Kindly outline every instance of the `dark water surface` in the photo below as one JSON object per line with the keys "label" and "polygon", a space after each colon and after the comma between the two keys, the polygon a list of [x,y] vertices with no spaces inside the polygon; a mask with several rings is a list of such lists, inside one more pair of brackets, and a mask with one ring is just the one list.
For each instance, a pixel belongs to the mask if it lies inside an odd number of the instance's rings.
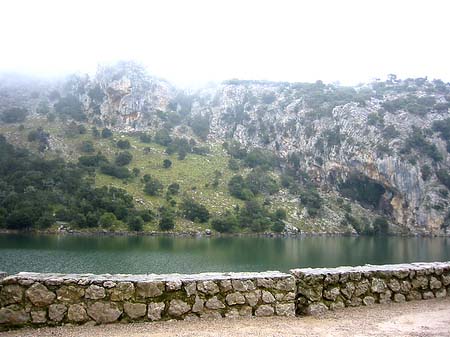
{"label": "dark water surface", "polygon": [[287,271],[292,268],[303,267],[329,267],[347,265],[378,264],[429,261],[450,261],[450,238],[355,237],[319,237],[285,238],[230,237],[222,238],[162,237],[116,237],[106,236],[94,237],[39,235],[22,235],[0,234],[0,269],[9,273],[15,273],[20,271],[78,273],[190,273],[220,271],[255,271],[274,270]]}

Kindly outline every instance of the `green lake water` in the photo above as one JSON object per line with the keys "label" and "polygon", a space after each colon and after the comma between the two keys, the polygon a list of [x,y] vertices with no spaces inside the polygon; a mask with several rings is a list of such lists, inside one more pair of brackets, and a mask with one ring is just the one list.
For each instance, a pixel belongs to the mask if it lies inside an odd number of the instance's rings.
{"label": "green lake water", "polygon": [[20,271],[45,272],[79,273],[184,273],[276,270],[287,271],[292,268],[307,267],[330,267],[346,265],[380,264],[429,261],[450,261],[450,238],[355,237],[313,237],[289,238],[227,237],[223,238],[189,237],[125,237],[103,236],[96,237],[41,235],[20,235],[2,234],[0,238],[0,271],[15,273]]}

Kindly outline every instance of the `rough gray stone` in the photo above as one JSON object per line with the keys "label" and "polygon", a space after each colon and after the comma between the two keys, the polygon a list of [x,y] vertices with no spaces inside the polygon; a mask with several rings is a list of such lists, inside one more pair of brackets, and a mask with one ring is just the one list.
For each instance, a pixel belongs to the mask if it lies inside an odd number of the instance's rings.
{"label": "rough gray stone", "polygon": [[371,288],[372,292],[377,293],[382,293],[385,291],[386,287],[384,280],[378,278],[374,278],[372,279]]}
{"label": "rough gray stone", "polygon": [[340,289],[341,293],[346,297],[344,298],[351,299],[356,288],[353,282],[347,282],[345,285],[345,287],[343,287]]}
{"label": "rough gray stone", "polygon": [[116,283],[111,281],[107,281],[103,283],[103,287],[109,289],[114,288],[116,285]]}
{"label": "rough gray stone", "polygon": [[165,304],[162,302],[159,302],[155,303],[149,303],[148,306],[148,318],[152,321],[156,321],[161,319],[162,315],[163,312],[165,308]]}
{"label": "rough gray stone", "polygon": [[41,307],[47,306],[54,302],[56,295],[52,292],[48,290],[45,286],[40,283],[34,283],[31,287],[26,290],[26,295],[29,300],[36,306]]}
{"label": "rough gray stone", "polygon": [[380,304],[386,304],[391,302],[392,292],[389,290],[385,290],[384,292],[380,294],[379,301]]}
{"label": "rough gray stone", "polygon": [[370,284],[368,280],[367,279],[363,279],[363,280],[355,284],[355,287],[354,296],[358,296],[358,297],[365,294],[369,291],[370,288]]}
{"label": "rough gray stone", "polygon": [[124,305],[124,312],[132,319],[137,319],[145,316],[147,308],[146,304],[142,303],[137,303],[125,302]]}
{"label": "rough gray stone", "polygon": [[262,301],[265,303],[270,304],[275,302],[275,299],[271,292],[264,290],[262,292]]}
{"label": "rough gray stone", "polygon": [[362,304],[362,299],[358,297],[353,297],[349,300],[346,300],[347,306],[354,307],[361,306]]}
{"label": "rough gray stone", "polygon": [[424,292],[422,297],[424,300],[433,299],[435,297],[433,293],[434,292],[428,291],[426,292]]}
{"label": "rough gray stone", "polygon": [[111,323],[117,321],[121,315],[122,311],[116,303],[112,302],[96,302],[88,307],[87,310],[88,315],[98,323]]}
{"label": "rough gray stone", "polygon": [[173,316],[174,317],[179,317],[186,313],[190,311],[191,308],[190,308],[189,304],[181,300],[177,299],[172,299],[170,302],[168,311],[169,315]]}
{"label": "rough gray stone", "polygon": [[47,312],[42,310],[40,311],[31,311],[31,317],[32,323],[37,324],[42,324],[46,322],[47,320],[47,316],[46,318]]}
{"label": "rough gray stone", "polygon": [[139,297],[146,298],[150,298],[159,296],[163,294],[164,290],[164,284],[165,283],[156,281],[157,282],[137,282],[136,285],[136,292]]}
{"label": "rough gray stone", "polygon": [[96,300],[105,298],[106,294],[105,290],[104,288],[97,285],[91,285],[86,289],[85,294],[85,298]]}
{"label": "rough gray stone", "polygon": [[446,274],[448,275],[442,275],[441,277],[443,285],[446,286],[450,285],[450,274]]}
{"label": "rough gray stone", "polygon": [[410,282],[406,280],[402,280],[400,286],[400,292],[404,294],[405,295],[409,293],[411,291],[412,287]]}
{"label": "rough gray stone", "polygon": [[215,296],[206,301],[205,306],[206,308],[214,310],[221,309],[225,308],[225,305]]}
{"label": "rough gray stone", "polygon": [[330,303],[330,310],[339,310],[343,308],[345,308],[345,304],[340,300],[337,300],[337,301]]}
{"label": "rough gray stone", "polygon": [[388,285],[389,288],[394,292],[399,292],[401,287],[400,282],[396,279],[392,278],[394,279],[389,280]]}
{"label": "rough gray stone", "polygon": [[182,285],[182,284],[181,280],[173,280],[175,281],[170,281],[166,282],[166,287],[167,291],[175,291],[181,289]]}
{"label": "rough gray stone", "polygon": [[204,308],[204,300],[202,299],[198,296],[196,296],[195,299],[195,301],[192,308],[192,312],[197,313],[203,312]]}
{"label": "rough gray stone", "polygon": [[197,290],[205,294],[209,294],[213,295],[219,293],[219,288],[217,284],[215,282],[211,281],[207,280],[209,281],[201,281],[197,282]]}
{"label": "rough gray stone", "polygon": [[197,294],[197,287],[196,282],[193,282],[186,284],[184,287],[186,293],[189,298],[192,295]]}
{"label": "rough gray stone", "polygon": [[430,289],[440,289],[442,286],[441,280],[440,282],[436,277],[432,276],[430,279],[429,283]]}
{"label": "rough gray stone", "polygon": [[277,303],[275,309],[276,314],[277,316],[281,316],[294,317],[295,315],[295,304],[293,303],[288,303],[284,304],[280,303]]}
{"label": "rough gray stone", "polygon": [[70,322],[81,323],[87,321],[89,318],[85,309],[84,305],[80,304],[73,304],[69,306],[67,317]]}
{"label": "rough gray stone", "polygon": [[293,277],[291,277],[277,281],[275,288],[278,290],[289,292],[290,291],[295,291],[295,280]]}
{"label": "rough gray stone", "polygon": [[84,289],[78,286],[68,285],[69,286],[65,285],[56,290],[57,298],[59,301],[69,303],[73,303],[77,302],[83,297],[85,293]]}
{"label": "rough gray stone", "polygon": [[444,288],[442,288],[438,290],[435,293],[435,297],[438,298],[442,298],[447,296],[447,290]]}
{"label": "rough gray stone", "polygon": [[245,296],[238,292],[233,292],[235,293],[231,293],[226,296],[226,302],[229,304],[227,305],[245,304],[246,301]]}
{"label": "rough gray stone", "polygon": [[27,323],[30,319],[30,317],[29,313],[25,312],[25,310],[17,305],[12,305],[2,308],[0,308],[0,324],[11,325],[18,325]]}
{"label": "rough gray stone", "polygon": [[422,275],[418,275],[420,276],[416,276],[416,278],[411,281],[412,285],[413,288],[416,289],[424,289],[422,290],[428,289],[428,285],[429,283],[427,277],[426,277]]}
{"label": "rough gray stone", "polygon": [[363,298],[363,304],[367,306],[370,306],[374,304],[375,302],[375,298],[371,296],[367,296]]}
{"label": "rough gray stone", "polygon": [[1,306],[5,306],[10,304],[19,303],[21,302],[23,298],[24,290],[21,286],[17,285],[6,285],[1,289],[0,296],[0,302]]}
{"label": "rough gray stone", "polygon": [[408,301],[417,300],[421,300],[422,298],[422,294],[418,291],[414,290],[411,290],[407,295],[406,293],[406,297]]}
{"label": "rough gray stone", "polygon": [[232,287],[231,280],[224,280],[220,281],[220,287],[222,292],[228,292],[232,290]]}
{"label": "rough gray stone", "polygon": [[255,314],[256,316],[263,317],[273,316],[274,314],[274,309],[272,306],[268,305],[261,305],[256,309]]}
{"label": "rough gray stone", "polygon": [[267,288],[269,289],[274,288],[274,280],[272,279],[262,278],[258,278],[256,281],[258,287]]}
{"label": "rough gray stone", "polygon": [[303,295],[307,298],[313,302],[314,302],[321,300],[323,287],[321,286],[304,288],[299,286],[298,292]]}
{"label": "rough gray stone", "polygon": [[322,314],[328,311],[328,307],[325,304],[321,303],[313,303],[309,305],[306,310],[306,314],[309,315],[314,316]]}
{"label": "rough gray stone", "polygon": [[200,317],[203,319],[220,319],[222,318],[222,314],[221,316],[220,312],[211,310],[207,310],[202,313],[201,313]]}
{"label": "rough gray stone", "polygon": [[403,294],[397,293],[395,294],[394,295],[394,302],[401,303],[406,301],[406,297]]}
{"label": "rough gray stone", "polygon": [[239,315],[242,317],[251,317],[252,315],[252,307],[248,306],[242,306],[239,310]]}
{"label": "rough gray stone", "polygon": [[134,295],[135,291],[134,284],[130,282],[119,282],[111,291],[110,295],[110,299],[113,301],[122,301],[131,299]]}
{"label": "rough gray stone", "polygon": [[234,290],[239,292],[243,292],[247,291],[247,285],[244,281],[240,280],[232,280],[232,286]]}
{"label": "rough gray stone", "polygon": [[58,322],[62,321],[67,311],[67,309],[66,305],[62,304],[53,304],[49,306],[48,314],[51,321]]}
{"label": "rough gray stone", "polygon": [[239,315],[239,311],[237,309],[233,308],[231,309],[225,313],[225,317],[228,318],[235,319],[233,318],[237,318],[241,315]]}
{"label": "rough gray stone", "polygon": [[252,307],[255,307],[261,297],[261,292],[260,290],[256,290],[248,293],[245,293],[244,295],[248,304]]}

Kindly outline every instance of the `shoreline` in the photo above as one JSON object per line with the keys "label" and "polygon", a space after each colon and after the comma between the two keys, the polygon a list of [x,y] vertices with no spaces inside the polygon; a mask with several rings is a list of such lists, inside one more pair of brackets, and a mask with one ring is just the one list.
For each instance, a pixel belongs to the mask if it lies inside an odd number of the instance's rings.
{"label": "shoreline", "polygon": [[[205,232],[163,232],[159,231],[143,232],[124,231],[116,232],[103,230],[95,231],[67,230],[22,230],[0,229],[0,234],[12,234],[17,235],[21,234],[42,235],[56,235],[79,236],[90,236],[94,237],[109,236],[148,236],[171,237],[185,237],[208,238],[233,237],[275,238],[293,238],[316,237],[382,237],[375,235],[371,236],[345,233],[312,233],[308,232],[294,233],[275,233],[271,232],[257,233],[220,233],[203,231]],[[382,236],[384,237],[398,237],[411,238],[415,237],[426,238],[446,238],[450,237],[450,233],[446,234],[420,233],[412,234],[390,234]]]}

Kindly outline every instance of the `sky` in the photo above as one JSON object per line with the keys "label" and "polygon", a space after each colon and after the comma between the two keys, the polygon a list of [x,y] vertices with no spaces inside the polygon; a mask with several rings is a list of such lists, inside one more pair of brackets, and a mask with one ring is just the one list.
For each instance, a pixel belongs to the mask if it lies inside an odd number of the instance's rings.
{"label": "sky", "polygon": [[382,78],[391,72],[402,78],[426,76],[450,81],[450,51],[448,17],[450,10],[449,0],[309,0],[154,0],[108,0],[16,0],[2,2],[0,17],[0,71],[28,73],[40,75],[58,75],[76,71],[94,73],[99,63],[108,64],[120,60],[135,60],[146,66],[151,74],[161,77],[181,86],[188,86],[234,78],[300,82],[322,81],[352,84]]}

